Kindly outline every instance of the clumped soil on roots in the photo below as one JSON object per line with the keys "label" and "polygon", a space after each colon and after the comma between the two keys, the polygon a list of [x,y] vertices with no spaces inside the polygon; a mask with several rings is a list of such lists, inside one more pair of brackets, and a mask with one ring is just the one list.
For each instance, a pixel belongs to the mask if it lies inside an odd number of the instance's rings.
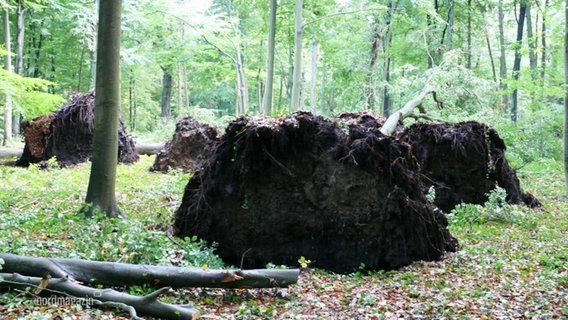
{"label": "clumped soil on roots", "polygon": [[335,122],[303,111],[284,118],[240,117],[228,126],[213,155],[202,169],[194,174],[187,184],[181,206],[177,210],[174,223],[174,233],[180,237],[196,235],[210,242],[218,243],[218,254],[228,263],[246,268],[263,267],[269,262],[295,266],[301,255],[313,261],[313,266],[337,272],[350,272],[363,265],[369,270],[397,268],[417,260],[437,260],[447,251],[455,251],[458,245],[447,229],[447,221],[443,213],[425,199],[418,171],[419,166],[408,145],[395,138],[383,136],[375,125],[361,125],[361,121]]}
{"label": "clumped soil on roots", "polygon": [[185,171],[191,172],[199,170],[204,163],[209,159],[213,152],[216,143],[221,135],[218,129],[207,124],[202,123],[189,116],[180,119],[177,123],[175,131],[171,140],[166,143],[164,147],[156,156],[154,163],[150,169],[152,171],[156,171],[167,172],[172,169],[179,169]]}
{"label": "clumped soil on roots", "polygon": [[[55,156],[58,164],[62,166],[77,164],[89,160],[92,155],[92,146],[94,115],[94,95],[90,93],[74,95],[71,99],[58,110],[50,114],[40,116],[30,121],[24,121],[21,126],[24,131],[25,145],[21,158],[15,164],[19,166],[27,166],[31,163],[36,163],[47,160]],[[135,149],[134,141],[127,135],[125,126],[120,120],[119,134],[118,161],[124,163],[134,163],[139,157]]]}
{"label": "clumped soil on roots", "polygon": [[457,204],[466,203],[484,204],[487,199],[487,194],[498,185],[507,191],[507,202],[514,204],[525,204],[531,207],[541,206],[540,202],[531,194],[522,192],[518,178],[515,172],[509,165],[505,155],[506,146],[496,130],[478,122],[470,121],[456,124],[437,124],[419,123],[411,125],[402,131],[399,136],[401,140],[410,144],[412,152],[419,161],[423,177],[422,181],[426,191],[433,186],[435,193],[435,204],[441,209],[447,212],[451,211]]}

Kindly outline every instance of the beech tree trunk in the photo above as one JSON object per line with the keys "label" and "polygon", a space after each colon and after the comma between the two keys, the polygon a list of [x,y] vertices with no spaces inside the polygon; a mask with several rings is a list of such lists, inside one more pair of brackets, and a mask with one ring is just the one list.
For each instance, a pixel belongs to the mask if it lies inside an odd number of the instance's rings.
{"label": "beech tree trunk", "polygon": [[172,75],[167,67],[162,67],[163,75],[162,89],[161,104],[161,116],[164,120],[170,118],[171,106],[172,84]]}
{"label": "beech tree trunk", "polygon": [[[508,87],[503,80],[507,77],[506,54],[505,38],[504,27],[504,23],[503,0],[499,0],[498,9],[499,40],[500,50],[500,60],[499,58],[500,66],[500,73],[499,84],[501,92],[505,93]],[[503,100],[504,109],[507,110],[509,109],[509,103],[508,94],[502,94]]]}
{"label": "beech tree trunk", "polygon": [[106,45],[97,47],[96,88],[92,164],[85,203],[84,213],[86,217],[91,217],[96,210],[103,212],[109,217],[126,218],[118,206],[115,193],[115,185],[117,161],[118,137],[120,102],[120,40],[122,0],[100,0],[99,7],[99,23],[97,43],[102,43]]}
{"label": "beech tree trunk", "polygon": [[[517,41],[515,49],[515,55],[513,69],[513,73],[512,77],[516,82],[520,76],[521,50],[523,35],[524,23],[526,12],[527,6],[522,0],[520,3],[519,15],[517,29]],[[518,90],[519,89],[515,88],[512,95],[511,114],[511,118],[513,122],[517,122],[518,112]]]}
{"label": "beech tree trunk", "polygon": [[267,115],[271,113],[273,108],[273,98],[274,76],[275,43],[276,9],[277,11],[277,0],[271,0],[270,3],[269,29],[268,42],[268,47],[266,67],[266,81],[264,93],[261,110],[262,114]]}
{"label": "beech tree trunk", "polygon": [[568,0],[566,0],[565,11],[565,24],[564,47],[564,65],[565,81],[565,85],[564,92],[565,90],[564,107],[564,133],[563,137],[564,151],[564,160],[565,180],[566,196],[568,196]]}
{"label": "beech tree trunk", "polygon": [[300,93],[302,85],[302,50],[303,28],[302,12],[303,0],[295,0],[295,44],[294,59],[293,76],[292,83],[291,106],[291,111],[295,111],[302,108],[301,104]]}
{"label": "beech tree trunk", "polygon": [[[12,138],[12,100],[9,93],[6,93],[5,97],[4,116],[4,136],[3,145],[6,145],[7,141]],[[5,48],[8,53],[12,52],[11,51],[10,22],[8,9],[4,9],[3,15]],[[10,53],[5,56],[5,63],[4,67],[8,72],[12,72],[12,65]]]}

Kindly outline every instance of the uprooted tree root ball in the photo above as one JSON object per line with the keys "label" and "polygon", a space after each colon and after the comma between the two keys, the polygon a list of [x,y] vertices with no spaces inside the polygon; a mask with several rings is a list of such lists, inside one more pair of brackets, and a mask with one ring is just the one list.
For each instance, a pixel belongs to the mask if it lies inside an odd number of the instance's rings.
{"label": "uprooted tree root ball", "polygon": [[[57,163],[61,166],[71,165],[87,161],[92,157],[92,147],[95,97],[92,93],[76,94],[58,110],[50,114],[39,116],[30,121],[24,121],[21,126],[24,131],[25,145],[23,153],[15,165],[22,166],[27,166],[32,163],[36,163],[56,157]],[[125,125],[120,120],[119,131],[118,161],[124,163],[133,163],[139,159],[134,143],[127,133]]]}
{"label": "uprooted tree root ball", "polygon": [[363,265],[369,270],[397,268],[417,260],[437,260],[447,251],[455,251],[458,245],[447,229],[447,221],[443,213],[427,201],[421,187],[418,163],[410,151],[410,145],[381,134],[376,126],[359,125],[357,121],[338,123],[303,111],[286,118],[241,117],[230,124],[208,163],[191,177],[186,187],[182,203],[176,213],[173,232],[179,237],[196,235],[210,242],[218,242],[218,253],[227,263],[248,268],[265,266],[268,262],[295,266],[301,255],[314,262],[313,266],[337,272],[351,272]]}
{"label": "uprooted tree root ball", "polygon": [[156,171],[167,172],[172,169],[177,169],[190,172],[199,170],[203,164],[207,161],[213,152],[215,144],[221,135],[218,129],[207,124],[202,123],[189,116],[180,119],[176,124],[176,128],[172,140],[168,141],[163,148],[156,156],[154,163],[150,169],[152,171]]}
{"label": "uprooted tree root ball", "polygon": [[401,140],[410,144],[412,153],[416,156],[420,164],[422,179],[425,190],[433,189],[435,193],[434,203],[441,209],[448,212],[461,203],[484,204],[487,199],[487,194],[497,186],[502,187],[507,192],[506,202],[513,204],[525,204],[530,207],[541,206],[540,202],[531,194],[522,192],[519,181],[514,170],[510,167],[505,156],[506,147],[504,142],[499,136],[496,130],[478,122],[469,121],[456,124],[437,124],[417,123],[406,128],[398,135]]}

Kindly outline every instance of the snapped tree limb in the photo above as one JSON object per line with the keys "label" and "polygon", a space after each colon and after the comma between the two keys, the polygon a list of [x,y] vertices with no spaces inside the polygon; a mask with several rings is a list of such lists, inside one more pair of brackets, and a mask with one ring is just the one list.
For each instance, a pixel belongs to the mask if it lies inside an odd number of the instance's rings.
{"label": "snapped tree limb", "polygon": [[[163,303],[157,300],[158,296],[170,288],[165,287],[158,290],[145,296],[135,296],[127,294],[111,289],[98,289],[91,287],[85,286],[66,278],[50,278],[46,287],[41,291],[67,297],[68,301],[80,302],[86,304],[91,304],[96,307],[105,306],[114,306],[128,311],[133,319],[139,319],[138,314],[167,319],[189,319],[191,320],[199,318],[199,312],[191,305],[176,305]],[[17,273],[0,273],[0,278],[4,279],[0,283],[0,287],[7,287],[25,289],[30,287],[35,288],[39,288],[42,278],[21,275]]]}

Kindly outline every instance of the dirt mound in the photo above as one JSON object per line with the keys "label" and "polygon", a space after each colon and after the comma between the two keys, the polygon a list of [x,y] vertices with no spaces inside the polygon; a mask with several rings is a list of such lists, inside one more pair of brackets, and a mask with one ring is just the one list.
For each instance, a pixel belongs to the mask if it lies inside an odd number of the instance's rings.
{"label": "dirt mound", "polygon": [[215,143],[219,140],[220,134],[219,130],[207,124],[201,123],[189,116],[178,120],[173,137],[156,156],[155,162],[149,170],[156,171],[167,172],[173,168],[191,172],[197,171],[202,165],[213,153]]}
{"label": "dirt mound", "polygon": [[418,260],[437,260],[447,251],[455,251],[458,245],[447,229],[447,221],[443,213],[425,200],[418,172],[419,165],[410,152],[410,145],[380,134],[377,127],[361,125],[356,121],[341,124],[302,111],[285,118],[241,117],[230,124],[212,156],[202,170],[195,173],[187,184],[181,206],[177,210],[174,223],[174,233],[179,237],[196,235],[210,242],[218,243],[218,254],[229,264],[240,265],[244,253],[244,267],[263,267],[269,262],[296,266],[301,255],[313,261],[314,266],[337,272],[350,272],[362,265],[371,270],[396,268]]}
{"label": "dirt mound", "polygon": [[[77,164],[89,160],[92,154],[92,147],[94,111],[94,95],[90,93],[74,95],[69,102],[65,104],[58,110],[50,114],[39,116],[30,121],[24,121],[22,124],[25,140],[24,152],[15,165],[22,166],[27,166],[31,163],[36,163],[47,160],[55,156],[58,164],[62,166]],[[133,163],[139,159],[133,142],[126,132],[126,128],[121,120],[119,128],[119,136],[118,161],[124,163]]]}
{"label": "dirt mound", "polygon": [[540,206],[538,200],[530,194],[522,192],[519,181],[514,170],[510,167],[505,156],[506,147],[504,142],[499,136],[496,130],[478,122],[470,121],[456,124],[437,124],[417,123],[406,128],[399,136],[401,140],[410,144],[412,152],[420,163],[423,183],[426,190],[433,187],[435,191],[435,204],[441,209],[447,212],[451,211],[456,205],[463,202],[467,203],[484,204],[487,199],[486,194],[492,190],[498,185],[507,191],[507,202],[514,204],[525,204],[531,207]]}

